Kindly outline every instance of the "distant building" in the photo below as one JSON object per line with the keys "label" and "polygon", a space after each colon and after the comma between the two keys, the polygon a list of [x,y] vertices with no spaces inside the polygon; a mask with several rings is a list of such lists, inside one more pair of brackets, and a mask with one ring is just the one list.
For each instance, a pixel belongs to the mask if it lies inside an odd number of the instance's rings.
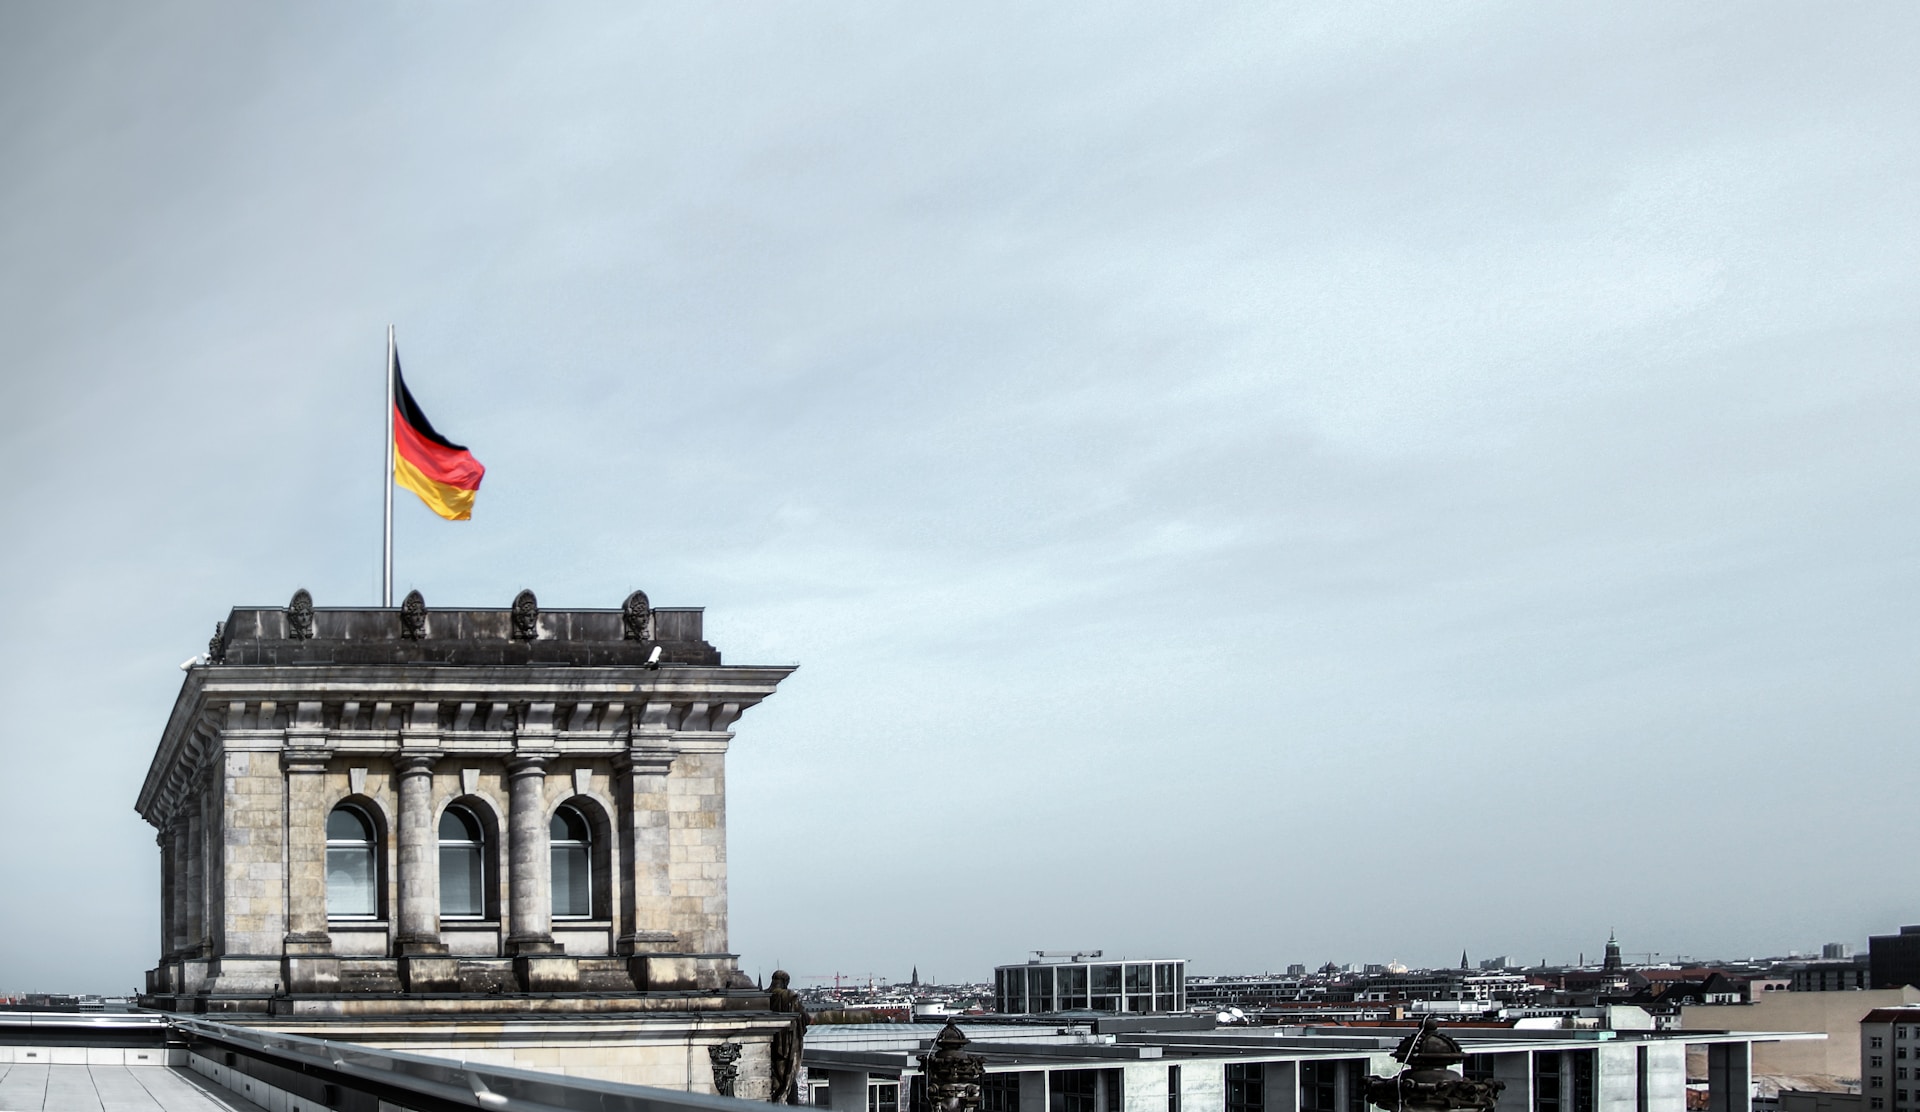
{"label": "distant building", "polygon": [[[1363,1112],[1365,1077],[1392,1073],[1399,1067],[1389,1054],[1412,1028],[1404,1021],[1390,1026],[1214,1027],[1210,1017],[1125,1017],[1072,1022],[967,1024],[968,1051],[984,1057],[981,1112]],[[1754,1045],[1813,1036],[1714,1032],[1604,1031],[1543,1030],[1476,1026],[1446,1027],[1465,1053],[1465,1076],[1503,1081],[1499,1107],[1510,1112],[1686,1112],[1693,1091],[1715,1112],[1748,1112],[1751,1106],[1750,1056]],[[912,1112],[929,1109],[922,1059],[938,1027],[919,1024],[858,1027],[815,1025],[803,1048],[808,1102],[840,1112]],[[1688,1052],[1702,1056],[1708,1082],[1698,1090],[1688,1088]]]}
{"label": "distant building", "polygon": [[1188,977],[1185,988],[1187,1001],[1190,1006],[1204,1006],[1218,1008],[1232,1006],[1262,1006],[1324,999],[1329,993],[1324,984],[1310,984],[1297,974],[1283,977],[1267,976],[1233,977]]}
{"label": "distant building", "polygon": [[1840,960],[1851,959],[1854,955],[1853,945],[1849,943],[1832,942],[1824,944],[1822,948],[1822,960]]}
{"label": "distant building", "polygon": [[1868,967],[1864,964],[1852,961],[1823,961],[1810,964],[1791,973],[1791,990],[1796,992],[1861,990],[1869,987]]}
{"label": "distant building", "polygon": [[1920,987],[1920,925],[1902,926],[1898,934],[1871,937],[1869,947],[1870,985],[1874,988],[1894,988],[1911,985]]}
{"label": "distant building", "polygon": [[1920,1107],[1920,1007],[1874,1008],[1860,1020],[1860,1072],[1867,1112],[1893,1112]]}
{"label": "distant building", "polygon": [[1187,1003],[1185,988],[1185,959],[1099,961],[1097,952],[1091,955],[1074,955],[1074,960],[1051,960],[1041,956],[1022,964],[996,967],[994,985],[996,1010],[1003,1014],[1037,1014],[1072,1011],[1145,1014],[1186,1011]]}

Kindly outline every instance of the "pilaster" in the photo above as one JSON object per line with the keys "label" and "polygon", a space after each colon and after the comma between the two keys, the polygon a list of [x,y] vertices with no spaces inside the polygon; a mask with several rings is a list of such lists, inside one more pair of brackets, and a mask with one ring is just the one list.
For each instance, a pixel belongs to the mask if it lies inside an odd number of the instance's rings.
{"label": "pilaster", "polygon": [[283,975],[287,991],[298,993],[332,992],[338,990],[340,974],[327,926],[326,889],[326,825],[329,797],[325,777],[329,756],[323,736],[290,737],[280,759],[287,776],[288,930],[284,940]]}

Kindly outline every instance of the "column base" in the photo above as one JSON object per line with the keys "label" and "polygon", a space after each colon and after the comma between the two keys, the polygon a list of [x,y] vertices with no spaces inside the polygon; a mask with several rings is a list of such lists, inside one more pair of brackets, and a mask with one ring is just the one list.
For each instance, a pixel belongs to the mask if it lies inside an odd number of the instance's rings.
{"label": "column base", "polygon": [[577,991],[580,981],[578,959],[558,952],[557,948],[547,952],[530,952],[523,950],[514,957],[514,971],[521,990],[528,993],[555,993]]}
{"label": "column base", "polygon": [[442,946],[439,953],[419,953],[403,954],[398,960],[402,991],[408,993],[436,993],[461,991],[457,958],[447,953]]}
{"label": "column base", "polygon": [[288,935],[284,944],[282,973],[285,990],[290,993],[328,993],[338,991],[340,986],[340,961],[332,952],[330,939],[322,934],[317,940],[311,936]]}
{"label": "column base", "polygon": [[636,931],[619,936],[616,945],[616,952],[622,956],[681,952],[683,948],[676,933],[668,931]]}
{"label": "column base", "polygon": [[691,991],[699,988],[699,964],[695,955],[671,953],[632,954],[628,959],[628,971],[636,990],[644,992]]}

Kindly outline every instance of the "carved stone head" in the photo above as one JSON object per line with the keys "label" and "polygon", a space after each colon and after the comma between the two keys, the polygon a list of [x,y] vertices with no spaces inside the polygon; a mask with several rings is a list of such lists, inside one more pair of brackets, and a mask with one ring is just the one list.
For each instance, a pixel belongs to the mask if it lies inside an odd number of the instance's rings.
{"label": "carved stone head", "polygon": [[296,590],[287,609],[287,619],[290,637],[296,640],[312,639],[314,632],[314,611],[311,597],[307,589],[301,588]]}
{"label": "carved stone head", "polygon": [[409,640],[421,640],[426,634],[427,609],[422,594],[417,590],[413,590],[404,598],[399,614],[402,638]]}
{"label": "carved stone head", "polygon": [[625,629],[624,640],[644,642],[654,640],[653,617],[648,597],[643,591],[635,590],[623,603],[622,616]]}
{"label": "carved stone head", "polygon": [[214,664],[224,663],[225,652],[224,635],[224,622],[216,622],[216,627],[213,635],[208,644],[207,661]]}
{"label": "carved stone head", "polygon": [[533,641],[538,635],[538,603],[531,589],[523,589],[514,599],[511,607],[512,625],[512,637],[517,640]]}

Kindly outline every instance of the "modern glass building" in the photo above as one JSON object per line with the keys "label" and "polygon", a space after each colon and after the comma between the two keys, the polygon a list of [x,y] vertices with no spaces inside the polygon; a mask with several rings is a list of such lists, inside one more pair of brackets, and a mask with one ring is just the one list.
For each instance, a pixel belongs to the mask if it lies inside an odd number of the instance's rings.
{"label": "modern glass building", "polygon": [[1003,1014],[1031,1014],[1073,1011],[1139,1014],[1181,1012],[1186,1010],[1185,960],[1039,961],[995,967],[996,1010]]}

